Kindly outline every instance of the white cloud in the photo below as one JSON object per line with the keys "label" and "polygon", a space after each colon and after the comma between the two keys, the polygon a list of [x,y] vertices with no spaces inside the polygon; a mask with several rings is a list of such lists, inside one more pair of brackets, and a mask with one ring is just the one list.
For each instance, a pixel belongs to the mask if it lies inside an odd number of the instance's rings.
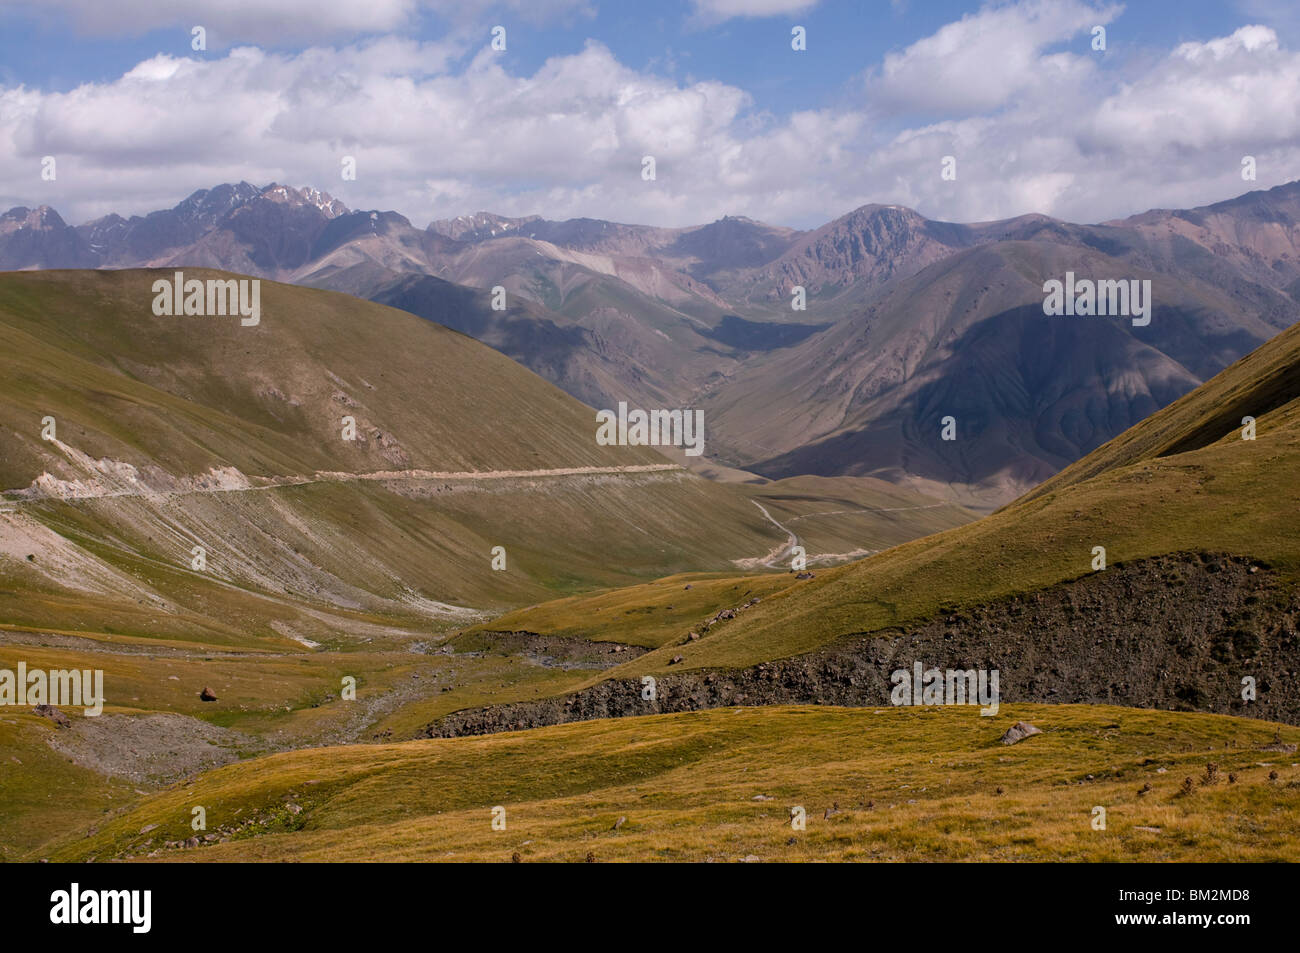
{"label": "white cloud", "polygon": [[[909,122],[907,113],[883,111],[874,100],[777,117],[758,110],[747,90],[717,81],[678,82],[622,63],[599,42],[545,62],[531,74],[515,75],[485,45],[466,62],[454,40],[428,45],[389,36],[338,49],[320,46],[289,54],[245,46],[200,58],[153,56],[111,82],[89,83],[64,93],[0,87],[0,206],[50,204],[75,223],[115,210],[126,215],[170,206],[194,189],[240,180],[316,186],[356,208],[396,209],[417,223],[484,209],[515,215],[584,216],[667,225],[701,223],[732,213],[801,227],[815,225],[869,201],[909,205],[932,217],[969,222],[1036,212],[1096,222],[1156,206],[1195,205],[1291,180],[1300,164],[1300,58],[1268,28],[1254,26],[1133,61],[1123,70],[1080,53],[1051,51],[1053,40],[1075,27],[1039,23],[1033,38],[1012,37],[1046,11],[1079,7],[1065,1],[994,7],[899,54],[890,82],[909,75],[912,102],[955,109],[952,89],[926,91],[923,62],[950,48],[958,60],[940,74],[948,83],[974,69],[953,38],[971,37],[980,49],[1020,44],[1017,62],[970,95],[964,109],[939,121]],[[1257,156],[1259,182],[1240,181],[1240,156]],[[40,159],[49,154],[58,159],[57,181],[40,180]],[[342,156],[357,158],[357,181],[340,180]],[[658,180],[641,180],[641,158],[656,156]],[[944,155],[957,157],[957,181],[939,177]]]}
{"label": "white cloud", "polygon": [[887,54],[880,69],[871,73],[868,82],[868,96],[889,108],[951,115],[998,108],[1016,95],[1045,83],[1075,82],[1092,68],[1092,61],[1081,52],[1044,55],[1045,48],[1088,33],[1093,26],[1109,24],[1123,10],[1121,5],[1098,7],[1075,0],[1033,0],[1015,5],[987,6],[974,14],[968,14],[901,51]]}
{"label": "white cloud", "polygon": [[1292,43],[1300,43],[1300,7],[1292,0],[1236,0],[1235,6],[1247,20],[1253,23],[1260,23],[1272,27],[1278,34]]}
{"label": "white cloud", "polygon": [[1281,49],[1276,34],[1268,27],[1245,26],[1229,36],[1202,43],[1184,43],[1141,78],[1110,95],[1098,105],[1087,126],[1087,142],[1092,148],[1135,157],[1154,157],[1173,150],[1240,149],[1243,153],[1295,144],[1300,132],[1300,57]]}
{"label": "white cloud", "polygon": [[471,22],[480,23],[487,17],[503,14],[519,18],[528,23],[537,24],[595,16],[595,0],[419,0],[421,5],[454,22],[461,23]]}

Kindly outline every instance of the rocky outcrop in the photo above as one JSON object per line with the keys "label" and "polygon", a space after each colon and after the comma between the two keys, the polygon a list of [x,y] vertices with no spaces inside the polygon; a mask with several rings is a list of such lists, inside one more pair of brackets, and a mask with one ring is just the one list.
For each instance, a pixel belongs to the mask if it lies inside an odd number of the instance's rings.
{"label": "rocky outcrop", "polygon": [[[424,727],[423,736],[444,737],[515,730],[576,721],[741,705],[796,704],[879,706],[890,704],[891,672],[921,663],[926,667],[999,670],[1000,702],[1082,703],[1225,713],[1300,724],[1300,596],[1259,563],[1242,557],[1207,554],[1176,554],[1122,564],[1045,590],[953,612],[908,627],[852,636],[812,653],[735,670],[687,670],[657,676],[654,702],[643,699],[640,677],[605,681],[568,696],[458,711]],[[1253,679],[1255,700],[1243,700],[1245,678]]]}

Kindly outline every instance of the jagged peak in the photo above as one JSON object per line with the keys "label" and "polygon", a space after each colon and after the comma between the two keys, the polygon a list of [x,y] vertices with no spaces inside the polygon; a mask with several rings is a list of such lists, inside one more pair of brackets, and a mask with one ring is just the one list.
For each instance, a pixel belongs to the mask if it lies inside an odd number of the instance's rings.
{"label": "jagged peak", "polygon": [[4,222],[18,223],[19,227],[34,228],[61,228],[66,227],[66,223],[53,207],[44,204],[33,208],[18,206],[11,208],[0,217]]}
{"label": "jagged peak", "polygon": [[327,217],[332,218],[347,214],[351,211],[345,204],[323,191],[309,186],[297,188],[273,182],[259,191],[259,197],[293,206],[312,206],[324,213]]}

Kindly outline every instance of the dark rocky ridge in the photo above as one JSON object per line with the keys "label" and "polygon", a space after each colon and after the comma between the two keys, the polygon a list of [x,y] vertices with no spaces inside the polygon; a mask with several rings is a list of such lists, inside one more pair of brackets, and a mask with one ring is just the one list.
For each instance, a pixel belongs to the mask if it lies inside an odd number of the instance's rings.
{"label": "dark rocky ridge", "polygon": [[[563,636],[545,636],[527,632],[506,631],[476,633],[471,638],[458,640],[456,650],[474,654],[518,655],[535,664],[545,667],[568,669],[608,669],[644,654],[647,650],[642,647],[611,641],[594,641],[582,638]],[[452,646],[447,646],[439,651],[450,651]]]}
{"label": "dark rocky ridge", "polygon": [[[1300,594],[1256,561],[1236,556],[1183,553],[1120,564],[1046,590],[939,616],[919,625],[850,637],[818,651],[741,670],[699,670],[656,676],[656,702],[642,700],[640,678],[609,680],[568,696],[463,710],[425,726],[423,737],[448,737],[509,731],[584,720],[687,711],[735,705],[820,704],[847,706],[889,706],[892,671],[922,662],[926,668],[999,670],[1001,702],[1087,703],[1222,713],[1300,724],[1300,634]],[[1248,704],[1241,699],[1243,676],[1256,678],[1257,700]]]}

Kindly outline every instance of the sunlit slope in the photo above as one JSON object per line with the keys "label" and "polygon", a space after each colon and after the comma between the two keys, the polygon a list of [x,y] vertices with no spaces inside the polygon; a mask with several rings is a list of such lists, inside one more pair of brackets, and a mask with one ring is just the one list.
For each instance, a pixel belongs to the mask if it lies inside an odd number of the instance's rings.
{"label": "sunlit slope", "polygon": [[[599,586],[619,585],[676,571],[729,565],[739,554],[767,552],[777,538],[774,530],[744,498],[719,498],[725,489],[681,472],[562,479],[502,480],[485,487],[472,481],[338,482],[149,499],[120,497],[22,503],[0,516],[4,539],[0,564],[0,621],[27,625],[191,638],[219,643],[280,638],[289,631],[319,642],[363,619],[405,626],[464,624],[469,618],[449,607],[504,608]],[[191,551],[203,546],[207,563],[202,571],[193,570]],[[504,548],[505,570],[492,569],[493,548]]]}
{"label": "sunlit slope", "polygon": [[698,630],[701,623],[722,609],[756,598],[761,600],[794,584],[791,573],[768,573],[747,575],[678,575],[639,585],[554,600],[499,616],[463,632],[456,645],[474,645],[476,633],[515,632],[623,643],[648,648],[680,643],[688,632]]}
{"label": "sunlit slope", "polygon": [[[1106,460],[1116,458],[1115,443],[1097,450],[1104,462],[1084,459],[1076,472],[1097,474],[1049,493],[1031,495],[978,522],[896,547],[885,553],[817,574],[817,578],[773,596],[702,641],[675,650],[689,666],[750,664],[803,651],[851,633],[867,632],[931,615],[941,606],[971,605],[1031,591],[1090,573],[1096,546],[1105,546],[1108,564],[1173,552],[1223,552],[1256,558],[1294,579],[1300,566],[1300,391],[1300,330],[1292,329],[1261,347],[1245,370],[1236,364],[1168,411],[1136,427],[1119,440],[1130,446],[1150,446],[1157,451],[1107,468]],[[1256,410],[1257,440],[1243,440],[1237,421],[1244,408]],[[1200,448],[1156,456],[1158,449],[1195,433]],[[1182,414],[1178,427],[1169,428],[1170,418]]]}
{"label": "sunlit slope", "polygon": [[[481,343],[403,312],[329,292],[261,282],[261,322],[245,328],[236,316],[162,317],[152,314],[152,281],[172,271],[21,273],[0,276],[0,559],[0,623],[211,641],[283,643],[290,635],[321,642],[360,623],[439,628],[466,619],[455,607],[501,609],[597,586],[620,585],[684,570],[715,570],[769,551],[782,536],[739,492],[683,472],[650,448],[598,446],[593,411]],[[344,439],[345,417],[356,421],[356,440]],[[495,547],[505,548],[505,567],[491,565]],[[188,269],[186,277],[238,277]],[[45,418],[53,418],[53,440],[42,439]],[[194,548],[203,550],[204,566],[192,564]]]}
{"label": "sunlit slope", "polygon": [[[102,669],[106,699],[102,715],[87,718],[80,707],[61,708],[71,725],[63,729],[24,706],[4,709],[0,726],[0,860],[16,860],[27,850],[59,834],[100,824],[106,814],[180,779],[227,762],[294,747],[357,742],[411,734],[417,725],[457,707],[493,703],[505,688],[549,695],[565,690],[573,676],[563,669],[538,666],[519,656],[450,654],[423,647],[431,639],[353,620],[343,639],[316,651],[216,646],[114,635],[73,636],[55,632],[0,629],[0,668],[14,670],[23,662],[32,670]],[[374,723],[417,702],[417,720],[398,735]],[[339,699],[342,677],[356,679],[356,702]],[[199,700],[203,686],[217,694],[215,703]]]}
{"label": "sunlit slope", "polygon": [[[1015,705],[988,719],[969,708],[749,708],[583,723],[493,736],[295,751],[219,768],[28,855],[59,860],[146,858],[198,861],[441,860],[792,860],[1297,860],[1294,756],[1268,752],[1279,729],[1283,744],[1300,739],[1298,729],[1230,717],[1085,706]],[[1029,720],[1044,732],[1009,749],[997,739],[1017,719]],[[209,841],[185,850],[194,805],[205,806]],[[806,831],[792,830],[789,811],[798,806],[806,812]],[[1095,805],[1108,808],[1105,832],[1091,826]],[[493,810],[504,808],[505,830],[493,829]]]}
{"label": "sunlit slope", "polygon": [[[804,566],[817,574],[826,566],[972,521],[976,517],[968,510],[876,479],[808,476],[754,485],[737,484],[787,535],[786,542],[764,558],[742,560],[736,568],[751,570],[740,575],[680,575],[621,589],[573,596],[520,609],[476,626],[477,631],[516,631],[606,641],[621,641],[650,648],[675,644],[721,610],[733,608],[753,599],[763,599],[802,582],[791,569],[790,533],[805,550]],[[763,569],[786,569],[782,572],[752,572]]]}
{"label": "sunlit slope", "polygon": [[[1092,573],[1095,546],[1105,547],[1108,565],[1170,553],[1231,553],[1262,561],[1291,580],[1300,572],[1300,483],[1295,477],[1300,461],[1300,331],[1292,328],[1187,397],[1086,458],[1065,475],[1095,473],[1050,492],[1032,494],[986,518],[842,566],[817,570],[814,578],[790,583],[694,642],[672,637],[660,622],[677,599],[676,585],[662,585],[600,598],[635,608],[648,627],[641,633],[627,620],[621,628],[623,640],[663,647],[608,674],[626,676],[665,669],[679,655],[682,668],[746,666],[805,652],[852,634],[872,632],[1018,594],[1028,593]],[[574,613],[561,604],[534,612],[543,625],[574,625]],[[1242,440],[1239,417],[1254,410],[1258,439]],[[1200,448],[1160,454],[1195,433]],[[723,599],[697,622],[735,604]],[[518,613],[507,621],[527,628],[529,613]],[[734,584],[749,585],[739,576],[719,589],[728,596]],[[1118,452],[1126,448],[1148,448],[1126,459]]]}
{"label": "sunlit slope", "polygon": [[807,555],[808,566],[814,567],[874,553],[898,544],[971,522],[978,514],[959,505],[871,477],[826,477],[806,475],[745,487],[755,501],[762,504],[772,516],[798,538]]}
{"label": "sunlit slope", "polygon": [[[400,469],[451,471],[664,463],[649,448],[608,448],[595,444],[593,415],[584,406],[498,353],[458,333],[399,311],[339,294],[261,281],[261,323],[245,328],[237,317],[154,316],[152,282],[173,276],[171,269],[122,271],[17,273],[0,276],[0,315],[6,346],[0,356],[0,424],[6,435],[0,482],[7,489],[25,486],[45,469],[58,476],[66,464],[54,447],[40,440],[40,419],[48,414],[61,423],[59,439],[94,459],[108,458],[138,466],[156,465],[173,474],[200,474],[213,467],[233,467],[250,476],[304,475],[318,470],[355,472]],[[341,418],[347,414],[357,421],[357,440],[343,440]],[[235,278],[225,273],[189,268],[186,278]]]}

